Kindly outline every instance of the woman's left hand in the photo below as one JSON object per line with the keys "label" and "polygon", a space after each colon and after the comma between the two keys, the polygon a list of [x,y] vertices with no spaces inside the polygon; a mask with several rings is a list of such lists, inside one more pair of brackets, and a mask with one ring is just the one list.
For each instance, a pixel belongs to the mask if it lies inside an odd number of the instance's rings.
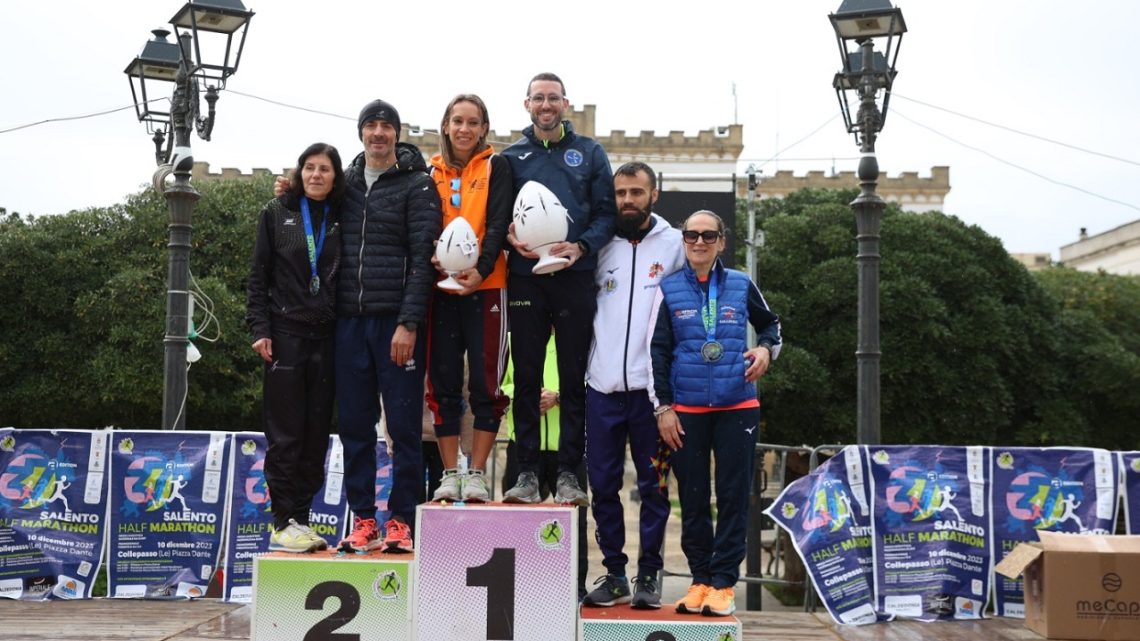
{"label": "woman's left hand", "polygon": [[683,445],[683,438],[685,433],[678,416],[675,410],[670,409],[656,415],[658,429],[660,438],[674,451],[680,450]]}
{"label": "woman's left hand", "polygon": [[767,372],[770,365],[771,355],[770,351],[764,346],[759,346],[745,352],[744,358],[747,365],[745,372],[745,377],[747,382],[753,382],[760,378]]}

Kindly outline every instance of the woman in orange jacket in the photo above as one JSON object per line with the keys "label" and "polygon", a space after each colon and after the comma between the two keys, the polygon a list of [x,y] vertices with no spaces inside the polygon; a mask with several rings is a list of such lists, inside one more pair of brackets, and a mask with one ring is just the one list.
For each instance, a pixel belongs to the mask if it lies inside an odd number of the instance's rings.
{"label": "woman in orange jacket", "polygon": [[[480,243],[477,265],[453,276],[463,289],[455,291],[436,289],[429,322],[427,402],[433,416],[444,472],[432,500],[489,501],[490,495],[484,472],[508,399],[501,389],[507,355],[507,321],[506,268],[503,247],[513,208],[513,177],[508,163],[488,144],[489,118],[485,103],[475,94],[461,94],[449,101],[440,126],[440,153],[431,158],[432,176],[443,204],[443,228],[460,216],[471,225]],[[475,430],[470,464],[466,473],[461,473],[458,463],[460,420],[466,410],[463,391],[465,353],[469,373],[468,402],[474,417]]]}

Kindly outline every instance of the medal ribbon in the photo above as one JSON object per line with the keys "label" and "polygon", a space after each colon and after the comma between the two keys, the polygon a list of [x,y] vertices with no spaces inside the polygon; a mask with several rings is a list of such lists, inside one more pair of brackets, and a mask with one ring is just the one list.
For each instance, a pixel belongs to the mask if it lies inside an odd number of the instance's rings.
{"label": "medal ribbon", "polygon": [[308,251],[308,255],[311,271],[311,282],[317,282],[317,259],[323,248],[329,208],[328,203],[324,204],[324,217],[319,231],[314,242],[314,236],[308,198],[303,195],[300,200],[301,210]]}
{"label": "medal ribbon", "polygon": [[703,324],[706,330],[707,338],[707,342],[715,342],[717,318],[717,284],[715,274],[710,273],[706,303],[701,309],[701,315]]}

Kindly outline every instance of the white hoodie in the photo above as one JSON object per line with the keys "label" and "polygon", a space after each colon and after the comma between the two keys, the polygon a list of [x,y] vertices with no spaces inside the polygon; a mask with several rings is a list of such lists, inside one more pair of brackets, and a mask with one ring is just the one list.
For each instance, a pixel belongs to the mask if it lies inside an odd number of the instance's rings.
{"label": "white hoodie", "polygon": [[615,236],[599,253],[595,279],[598,289],[593,342],[588,363],[587,384],[597,392],[608,393],[648,389],[651,373],[648,343],[652,329],[649,325],[655,298],[661,279],[681,268],[685,261],[681,233],[657,214],[651,214],[655,222],[646,237],[637,243]]}

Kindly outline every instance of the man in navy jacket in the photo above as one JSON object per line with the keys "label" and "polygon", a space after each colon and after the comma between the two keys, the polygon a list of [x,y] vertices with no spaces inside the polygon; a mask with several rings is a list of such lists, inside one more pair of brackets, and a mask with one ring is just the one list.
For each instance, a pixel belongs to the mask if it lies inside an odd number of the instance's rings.
{"label": "man in navy jacket", "polygon": [[552,245],[550,254],[570,259],[567,267],[552,274],[532,274],[537,255],[511,231],[508,235],[508,290],[512,356],[515,367],[515,394],[513,407],[520,471],[518,482],[504,497],[504,502],[535,503],[541,501],[536,473],[539,456],[539,402],[546,345],[552,324],[555,329],[561,400],[559,473],[554,502],[588,505],[588,499],[573,473],[584,457],[585,379],[587,355],[593,335],[592,326],[596,303],[593,276],[599,250],[613,237],[616,212],[611,171],[605,151],[595,140],[576,134],[570,122],[561,118],[569,106],[563,82],[554,74],[544,72],[531,79],[524,104],[534,124],[523,131],[524,137],[503,151],[514,173],[516,194],[526,182],[534,180],[550,189],[567,209],[570,217],[567,240]]}

